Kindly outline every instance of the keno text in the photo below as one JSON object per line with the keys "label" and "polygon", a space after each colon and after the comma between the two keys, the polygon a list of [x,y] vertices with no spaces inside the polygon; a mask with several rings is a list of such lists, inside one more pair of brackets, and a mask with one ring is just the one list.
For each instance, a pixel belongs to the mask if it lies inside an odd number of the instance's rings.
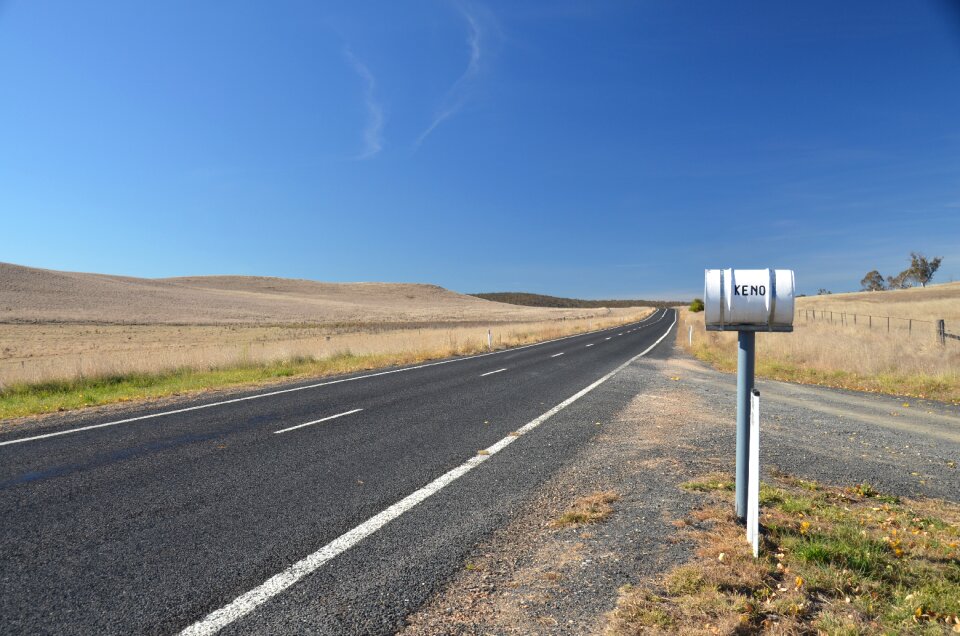
{"label": "keno text", "polygon": [[733,288],[735,296],[764,295],[766,294],[766,285],[734,285]]}

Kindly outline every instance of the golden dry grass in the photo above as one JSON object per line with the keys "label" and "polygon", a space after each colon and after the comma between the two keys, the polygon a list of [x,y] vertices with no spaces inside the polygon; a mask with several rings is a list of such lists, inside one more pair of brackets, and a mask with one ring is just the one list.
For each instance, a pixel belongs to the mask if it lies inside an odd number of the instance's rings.
{"label": "golden dry grass", "polygon": [[262,277],[222,276],[163,279],[147,279],[45,270],[0,263],[0,389],[13,384],[142,373],[165,373],[175,369],[204,370],[266,364],[293,359],[384,356],[394,361],[421,360],[474,352],[487,348],[487,330],[492,332],[494,348],[524,344],[632,321],[650,312],[645,309],[561,309],[514,306],[466,296],[433,285],[380,283],[334,283]]}
{"label": "golden dry grass", "polygon": [[[179,368],[208,369],[243,364],[258,364],[300,357],[323,359],[345,354],[356,356],[383,355],[407,355],[419,360],[474,353],[487,349],[487,327],[452,324],[411,328],[385,328],[358,324],[351,327],[297,326],[222,326],[23,324],[0,324],[0,387],[16,383],[135,373],[155,373]],[[653,311],[648,309],[612,310],[603,317],[529,322],[490,323],[494,349],[540,341],[638,320]]]}
{"label": "golden dry grass", "polygon": [[944,319],[948,322],[960,321],[960,282],[933,285],[923,288],[877,292],[862,292],[803,297],[797,299],[797,310],[798,316],[805,310],[822,310],[880,316],[888,316],[926,320]]}
{"label": "golden dry grass", "polygon": [[[769,378],[948,401],[960,402],[960,341],[949,339],[943,347],[937,341],[934,321],[941,318],[946,321],[948,332],[960,333],[960,282],[901,291],[829,295],[798,299],[794,333],[790,334],[763,333],[757,334],[757,375]],[[732,371],[736,369],[736,334],[732,332],[705,332],[702,313],[683,311],[679,320],[678,343],[698,357],[713,364],[721,370]],[[866,315],[916,320],[910,332],[907,320],[894,320],[888,333],[885,320],[874,318],[872,329]],[[821,311],[834,312],[834,324],[820,317]],[[688,343],[688,328],[693,325],[693,346]],[[817,320],[812,319],[812,310],[817,310]],[[854,325],[852,313],[860,314]]]}
{"label": "golden dry grass", "polygon": [[[113,334],[117,350],[91,350],[74,358],[64,354],[43,358],[35,380],[11,382],[0,389],[0,420],[30,415],[129,401],[189,394],[217,388],[245,386],[295,378],[322,377],[391,366],[413,364],[450,356],[472,354],[487,350],[487,332],[474,327],[438,327],[429,329],[355,332],[334,337],[316,336],[266,342],[259,348],[242,340],[247,329],[236,327],[212,335],[203,329],[181,330],[200,341],[192,346],[184,346],[171,353],[171,343],[157,345],[157,329],[169,337],[171,327],[153,327],[140,337],[154,339],[141,343],[121,331]],[[638,320],[651,313],[653,309],[622,310],[606,318],[501,325],[493,329],[495,349],[541,341]],[[87,328],[74,325],[36,326],[40,329],[58,331],[61,341],[77,348],[85,344],[72,330],[80,328],[91,330],[94,336],[102,336],[104,327]],[[51,337],[42,331],[36,346],[50,347]],[[233,344],[216,344],[227,340],[226,333],[237,339]],[[33,369],[24,365],[13,365],[14,371]],[[361,352],[348,351],[344,342]]]}

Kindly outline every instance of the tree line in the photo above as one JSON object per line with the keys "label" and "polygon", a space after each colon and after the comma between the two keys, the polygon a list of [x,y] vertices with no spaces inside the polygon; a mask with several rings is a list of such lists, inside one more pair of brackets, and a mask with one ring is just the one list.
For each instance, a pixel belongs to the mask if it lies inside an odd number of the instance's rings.
{"label": "tree line", "polygon": [[919,285],[924,288],[930,281],[941,264],[942,257],[936,257],[929,259],[922,254],[912,252],[910,266],[895,276],[884,277],[879,271],[875,269],[867,273],[861,281],[862,291],[876,291],[904,289]]}

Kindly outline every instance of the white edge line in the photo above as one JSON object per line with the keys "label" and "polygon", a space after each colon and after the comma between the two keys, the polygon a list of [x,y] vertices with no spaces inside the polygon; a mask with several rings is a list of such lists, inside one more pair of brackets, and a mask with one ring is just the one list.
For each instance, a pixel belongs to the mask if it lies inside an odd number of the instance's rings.
{"label": "white edge line", "polygon": [[[471,356],[455,358],[409,367],[384,371],[284,389],[205,404],[129,418],[50,433],[10,440],[0,441],[0,446],[16,444],[123,424],[176,414],[210,408],[223,405],[268,397],[288,393],[397,373],[468,360],[526,349],[593,333],[606,331],[609,329],[602,329],[595,332],[585,332],[555,339]],[[653,313],[636,324],[642,323],[653,318],[660,310]]]}
{"label": "white edge line", "polygon": [[507,370],[506,368],[502,368],[500,369],[481,374],[480,377],[484,377],[490,375],[502,372]]}
{"label": "white edge line", "polygon": [[358,408],[342,413],[326,417],[309,422],[274,431],[275,434],[283,433],[319,423],[331,420],[362,411],[362,408]]}
{"label": "white edge line", "polygon": [[318,569],[328,561],[347,550],[442,489],[508,446],[520,436],[532,430],[606,381],[636,360],[645,355],[668,336],[677,320],[675,316],[673,323],[657,341],[641,353],[633,357],[610,372],[525,425],[512,434],[502,439],[485,450],[384,510],[281,572],[180,632],[180,636],[210,636],[240,618]]}

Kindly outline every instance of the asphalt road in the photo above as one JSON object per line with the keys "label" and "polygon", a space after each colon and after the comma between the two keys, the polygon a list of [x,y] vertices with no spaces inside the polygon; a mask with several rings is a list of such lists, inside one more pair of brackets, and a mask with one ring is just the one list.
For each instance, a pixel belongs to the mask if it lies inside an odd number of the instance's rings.
{"label": "asphalt road", "polygon": [[526,501],[527,494],[575,453],[630,396],[604,396],[598,382],[639,354],[668,355],[675,312],[661,309],[641,323],[522,348],[388,372],[289,385],[221,401],[206,399],[130,414],[117,423],[108,416],[67,418],[52,427],[5,432],[0,440],[0,633],[61,634],[207,633],[238,634],[373,634],[394,632],[408,615],[455,573],[473,545],[505,521]]}

